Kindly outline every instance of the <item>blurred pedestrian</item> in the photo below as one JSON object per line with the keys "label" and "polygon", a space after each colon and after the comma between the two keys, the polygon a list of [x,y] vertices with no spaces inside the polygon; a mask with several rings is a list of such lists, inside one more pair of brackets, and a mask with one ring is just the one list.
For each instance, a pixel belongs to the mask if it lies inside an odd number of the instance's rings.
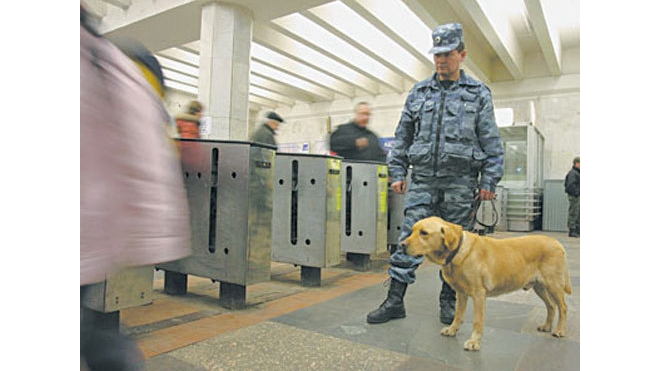
{"label": "blurred pedestrian", "polygon": [[198,139],[201,137],[200,132],[200,122],[203,110],[203,106],[198,100],[194,100],[189,103],[184,112],[177,114],[175,118],[178,132],[180,138],[187,138]]}
{"label": "blurred pedestrian", "polygon": [[340,125],[330,134],[330,150],[343,158],[351,160],[362,160],[382,162],[386,162],[386,153],[380,148],[378,136],[373,132],[367,128],[370,119],[371,111],[370,105],[366,102],[359,102],[354,109],[354,117],[350,122]]}
{"label": "blurred pedestrian", "polygon": [[151,53],[136,44],[125,49],[128,55],[97,33],[88,21],[89,16],[81,4],[80,51],[80,278],[81,312],[80,343],[81,368],[85,367],[91,370],[143,370],[143,357],[135,342],[115,330],[99,328],[92,310],[82,305],[89,286],[103,282],[123,268],[152,265],[185,257],[190,253],[189,212],[180,164],[173,143],[166,133],[165,126],[170,119],[161,99],[164,91],[162,71]]}
{"label": "blurred pedestrian", "polygon": [[261,126],[252,134],[251,140],[255,142],[276,146],[277,144],[275,137],[280,124],[285,122],[277,113],[272,111],[265,114],[265,119]]}

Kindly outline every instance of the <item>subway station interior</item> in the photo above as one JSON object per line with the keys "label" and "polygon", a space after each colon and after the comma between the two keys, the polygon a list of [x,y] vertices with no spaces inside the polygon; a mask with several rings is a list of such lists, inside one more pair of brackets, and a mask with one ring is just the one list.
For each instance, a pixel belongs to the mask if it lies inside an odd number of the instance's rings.
{"label": "subway station interior", "polygon": [[[134,39],[153,53],[163,71],[165,90],[163,105],[172,118],[186,110],[192,100],[202,103],[200,139],[184,139],[170,133],[179,151],[182,176],[190,212],[190,256],[141,267],[127,267],[92,286],[80,303],[96,313],[98,325],[131,339],[139,348],[146,371],[261,370],[580,370],[580,237],[569,236],[569,200],[564,188],[566,176],[580,152],[580,1],[566,0],[82,0],[98,33],[112,42]],[[487,298],[481,350],[464,350],[473,327],[474,303],[469,300],[462,329],[453,337],[443,336],[438,302],[441,286],[438,265],[424,260],[405,296],[405,317],[378,324],[366,323],[367,314],[378,307],[388,295],[390,257],[398,245],[405,211],[404,196],[391,191],[387,162],[349,160],[330,152],[329,136],[339,126],[353,120],[357,103],[368,102],[371,111],[368,128],[377,135],[383,152],[390,152],[409,91],[435,73],[432,34],[437,25],[460,22],[467,55],[461,65],[465,73],[489,87],[503,151],[503,176],[494,190],[495,200],[479,205],[474,234],[497,239],[524,236],[550,236],[565,248],[572,293],[566,296],[566,331],[561,338],[537,329],[546,317],[546,307],[533,290],[520,290]],[[272,111],[284,119],[277,130],[275,147],[250,140]],[[81,357],[81,370],[90,370]]]}

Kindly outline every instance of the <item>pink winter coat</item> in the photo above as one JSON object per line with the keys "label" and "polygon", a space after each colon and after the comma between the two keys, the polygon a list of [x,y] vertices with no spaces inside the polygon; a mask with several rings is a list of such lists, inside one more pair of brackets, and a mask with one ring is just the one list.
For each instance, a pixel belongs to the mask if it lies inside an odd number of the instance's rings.
{"label": "pink winter coat", "polygon": [[166,135],[164,124],[169,118],[160,100],[133,62],[106,39],[94,36],[81,26],[80,99],[80,285],[101,281],[121,267],[155,264],[182,258],[190,253],[189,212],[181,168],[174,144]]}

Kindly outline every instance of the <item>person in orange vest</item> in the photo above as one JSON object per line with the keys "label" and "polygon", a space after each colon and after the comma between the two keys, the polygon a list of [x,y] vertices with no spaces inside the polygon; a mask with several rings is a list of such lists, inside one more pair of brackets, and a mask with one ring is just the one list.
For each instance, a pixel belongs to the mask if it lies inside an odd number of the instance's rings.
{"label": "person in orange vest", "polygon": [[175,117],[177,129],[180,138],[187,138],[200,139],[200,121],[203,109],[202,105],[199,101],[193,100],[189,104],[185,112],[179,114]]}

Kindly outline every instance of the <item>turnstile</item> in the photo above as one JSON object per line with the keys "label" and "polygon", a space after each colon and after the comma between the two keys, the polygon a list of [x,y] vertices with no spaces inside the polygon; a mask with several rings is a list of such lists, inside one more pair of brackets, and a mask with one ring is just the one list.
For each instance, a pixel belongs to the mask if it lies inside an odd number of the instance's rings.
{"label": "turnstile", "polygon": [[405,207],[405,194],[396,194],[393,190],[388,188],[388,209],[387,230],[388,234],[387,241],[388,248],[391,253],[394,253],[400,236],[403,223]]}
{"label": "turnstile", "polygon": [[204,277],[220,282],[220,305],[230,308],[244,307],[246,303],[246,286],[270,280],[271,245],[272,241],[272,202],[275,147],[251,142],[187,139],[179,139],[184,180],[187,191],[191,218],[192,254],[184,259],[157,265],[157,269],[165,270],[165,292],[169,294],[185,294],[187,290],[187,274]]}
{"label": "turnstile", "polygon": [[[388,183],[388,212],[387,227],[388,235],[387,242],[390,253],[395,253],[401,233],[405,211],[405,194],[396,194],[390,187],[392,183]],[[409,171],[406,180],[407,185],[409,188],[411,181],[411,171]]]}
{"label": "turnstile", "polygon": [[132,267],[124,268],[101,282],[90,285],[86,288],[84,297],[81,298],[82,303],[88,308],[96,312],[96,319],[97,323],[101,322],[101,327],[119,331],[119,316],[120,310],[148,304],[152,303],[154,268],[153,264],[148,266]]}
{"label": "turnstile", "polygon": [[362,269],[367,269],[370,262],[370,256],[386,251],[387,247],[388,175],[388,169],[386,164],[376,162],[349,160],[343,159],[342,164],[342,185],[343,207],[341,215],[341,250],[345,252],[347,259]]}
{"label": "turnstile", "polygon": [[340,242],[341,196],[341,158],[323,155],[278,153],[275,158],[275,166],[273,196],[273,240],[271,257],[273,261],[295,264],[301,266],[301,282],[303,286],[321,286],[321,269],[339,264],[341,259]]}

